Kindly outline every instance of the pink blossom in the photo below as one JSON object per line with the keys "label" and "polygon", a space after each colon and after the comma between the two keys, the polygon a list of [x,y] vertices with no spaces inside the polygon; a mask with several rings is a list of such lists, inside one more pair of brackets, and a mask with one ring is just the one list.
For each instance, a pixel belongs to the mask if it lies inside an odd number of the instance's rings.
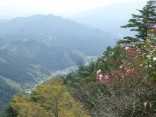
{"label": "pink blossom", "polygon": [[125,47],[125,50],[128,50],[129,48],[130,47]]}
{"label": "pink blossom", "polygon": [[126,68],[125,68],[127,73],[129,73],[133,72],[133,69],[129,67],[128,67]]}
{"label": "pink blossom", "polygon": [[101,73],[101,69],[100,69],[96,71],[96,75],[102,74]]}
{"label": "pink blossom", "polygon": [[103,75],[101,73],[99,76],[99,80],[102,80],[103,79]]}
{"label": "pink blossom", "polygon": [[147,107],[148,103],[148,101],[147,101],[143,103],[145,109]]}

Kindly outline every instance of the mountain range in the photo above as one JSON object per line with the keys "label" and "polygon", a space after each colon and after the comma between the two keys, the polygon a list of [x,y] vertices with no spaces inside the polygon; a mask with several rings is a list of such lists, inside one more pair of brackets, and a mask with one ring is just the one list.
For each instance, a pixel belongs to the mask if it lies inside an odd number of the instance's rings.
{"label": "mountain range", "polygon": [[[78,65],[82,65],[86,56],[97,56],[101,55],[104,49],[108,46],[114,45],[115,41],[112,35],[109,33],[104,32],[98,29],[92,28],[81,23],[78,23],[74,21],[69,19],[65,19],[61,17],[52,15],[36,15],[28,17],[21,17],[15,18],[11,20],[1,21],[0,24],[0,75],[1,87],[3,87],[2,92],[0,92],[0,95],[3,95],[0,100],[0,103],[5,102],[2,100],[6,99],[9,103],[10,98],[15,91],[20,90],[26,89],[34,86],[37,82],[50,76],[52,71],[63,69],[70,66]],[[1,85],[5,83],[7,85]],[[6,106],[5,104],[2,105]]]}

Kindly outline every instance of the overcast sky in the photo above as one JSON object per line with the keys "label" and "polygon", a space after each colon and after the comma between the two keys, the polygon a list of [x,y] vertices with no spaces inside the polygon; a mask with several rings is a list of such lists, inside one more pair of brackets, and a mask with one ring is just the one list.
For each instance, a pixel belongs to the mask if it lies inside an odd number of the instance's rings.
{"label": "overcast sky", "polygon": [[65,16],[66,15],[78,13],[86,10],[95,8],[110,4],[120,2],[140,1],[147,1],[145,0],[0,0],[0,18],[6,18],[20,16],[27,16],[35,14],[52,14]]}

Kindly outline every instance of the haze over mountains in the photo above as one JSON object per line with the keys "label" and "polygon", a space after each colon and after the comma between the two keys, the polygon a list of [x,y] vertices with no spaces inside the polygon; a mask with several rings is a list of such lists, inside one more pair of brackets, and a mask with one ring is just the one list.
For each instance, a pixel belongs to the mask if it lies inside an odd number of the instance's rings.
{"label": "haze over mountains", "polygon": [[[0,113],[6,105],[10,100],[12,95],[18,90],[22,90],[34,86],[37,82],[49,77],[52,71],[64,69],[70,66],[82,65],[86,56],[98,56],[102,54],[107,46],[114,45],[116,40],[119,39],[120,35],[126,35],[127,32],[123,32],[120,28],[120,26],[126,24],[126,23],[130,16],[130,14],[138,8],[143,6],[145,2],[139,3],[133,2],[130,4],[114,4],[107,6],[87,11],[77,15],[70,17],[74,20],[62,18],[58,16],[52,15],[35,15],[28,17],[19,17],[9,20],[0,19],[0,90],[1,88],[0,96],[1,94],[0,103]],[[115,36],[111,34],[119,35],[114,37]]]}
{"label": "haze over mountains", "polygon": [[[107,33],[104,33],[99,30],[94,29],[86,26],[82,24],[74,22],[74,21],[51,15],[43,16],[45,15],[35,15],[30,17],[24,18],[16,18],[12,20],[0,24],[0,37],[1,45],[0,43],[1,60],[4,65],[9,65],[11,60],[15,57],[14,62],[21,62],[20,66],[23,65],[23,60],[25,64],[34,64],[43,66],[51,70],[56,69],[61,69],[66,67],[83,63],[82,56],[79,56],[83,54],[87,56],[91,56],[100,55],[104,48],[108,46],[108,45],[112,45],[114,41],[111,35]],[[15,59],[19,59],[18,61]],[[8,59],[4,58],[7,57]]]}
{"label": "haze over mountains", "polygon": [[[11,20],[0,20],[0,79],[1,83],[0,85],[3,92],[0,92],[0,95],[3,97],[0,102],[3,108],[8,102],[11,97],[12,94],[14,94],[18,88],[18,90],[28,88],[32,86],[37,82],[45,78],[47,78],[51,75],[51,71],[53,71],[68,68],[66,67],[77,65],[82,65],[86,56],[98,56],[102,54],[104,50],[107,46],[115,44],[116,39],[119,39],[118,35],[114,38],[113,34],[127,34],[121,31],[120,26],[126,23],[129,17],[129,14],[137,8],[139,7],[136,3],[131,3],[130,8],[128,5],[118,4],[112,4],[111,6],[103,7],[82,13],[74,16],[74,18],[72,17],[75,21],[69,19],[65,19],[61,17],[52,15],[35,15],[28,17],[18,17]],[[122,9],[126,9],[128,7],[128,11]],[[81,21],[83,23],[77,23]],[[139,5],[142,6],[142,4]]]}
{"label": "haze over mountains", "polygon": [[[60,17],[51,15],[43,16],[45,15],[35,15],[30,17],[24,18],[16,18],[10,21],[5,22],[0,24],[0,29],[1,33],[0,34],[1,42],[5,43],[10,42],[17,40],[23,41],[34,40],[42,42],[47,45],[51,47],[62,47],[75,50],[82,51],[87,55],[97,55],[101,54],[101,49],[107,47],[106,43],[107,45],[112,44],[114,41],[109,33],[105,33],[97,29],[94,29],[77,22],[68,19],[64,19]],[[87,41],[93,46],[92,44],[98,48],[90,49],[90,46],[86,46]],[[94,41],[95,42],[97,43],[95,45]],[[78,46],[81,45],[81,48]],[[100,43],[103,42],[104,40],[104,43]],[[105,47],[101,47],[104,46],[106,46]]]}
{"label": "haze over mountains", "polygon": [[[35,84],[37,82],[45,78],[47,78],[51,75],[51,71],[63,69],[70,66],[78,65],[82,65],[86,56],[97,56],[101,55],[103,51],[106,47],[110,45],[114,45],[115,41],[112,35],[108,33],[103,32],[97,29],[92,28],[80,23],[71,20],[56,16],[52,15],[36,15],[28,17],[20,17],[5,21],[4,20],[0,22],[0,80],[4,82],[3,84],[5,84],[3,90],[5,91],[0,93],[3,97],[7,97],[8,93],[14,91],[13,89],[19,89],[19,87],[23,89],[28,88]],[[11,90],[5,92],[6,87]],[[17,84],[13,86],[9,84]],[[9,97],[6,99],[10,99]],[[6,103],[2,104],[5,105]]]}
{"label": "haze over mountains", "polygon": [[71,18],[77,21],[88,25],[93,27],[98,28],[104,31],[109,32],[119,37],[116,38],[122,37],[126,35],[128,35],[131,33],[128,30],[122,29],[119,27],[128,23],[129,18],[131,18],[131,14],[136,14],[137,12],[136,8],[137,9],[143,9],[141,8],[145,5],[146,1],[142,0],[144,1],[136,1],[117,3],[112,4],[98,8],[86,11],[75,15],[71,16]]}
{"label": "haze over mountains", "polygon": [[[145,1],[139,2],[134,1],[129,3],[119,3],[113,4],[84,12],[68,17],[72,19],[66,19],[59,16],[52,15],[35,15],[28,17],[17,17],[10,20],[0,19],[0,90],[1,88],[0,95],[1,95],[0,102],[0,114],[4,109],[4,108],[9,102],[13,94],[20,90],[23,90],[32,87],[37,83],[46,79],[54,72],[57,70],[61,70],[71,66],[80,65],[84,64],[85,59],[89,56],[98,56],[102,55],[103,51],[109,46],[115,45],[115,41],[116,41],[125,35],[129,35],[129,31],[123,30],[119,27],[127,23],[131,13],[136,13],[136,8],[140,9],[145,3]],[[8,10],[11,11],[11,9]]]}

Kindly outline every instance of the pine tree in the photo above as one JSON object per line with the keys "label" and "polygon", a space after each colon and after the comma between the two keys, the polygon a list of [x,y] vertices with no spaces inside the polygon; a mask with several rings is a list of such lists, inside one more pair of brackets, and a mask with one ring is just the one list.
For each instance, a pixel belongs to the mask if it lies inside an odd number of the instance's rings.
{"label": "pine tree", "polygon": [[130,28],[130,31],[134,31],[138,33],[135,35],[135,39],[134,37],[130,37],[128,36],[123,38],[126,40],[120,40],[119,43],[124,43],[124,42],[128,43],[140,41],[138,42],[145,42],[148,36],[148,30],[152,29],[152,28],[156,23],[156,0],[149,0],[145,6],[144,6],[142,10],[138,10],[140,14],[139,15],[133,14],[132,13],[132,18],[130,19],[128,24],[124,26],[120,26],[123,28]]}

